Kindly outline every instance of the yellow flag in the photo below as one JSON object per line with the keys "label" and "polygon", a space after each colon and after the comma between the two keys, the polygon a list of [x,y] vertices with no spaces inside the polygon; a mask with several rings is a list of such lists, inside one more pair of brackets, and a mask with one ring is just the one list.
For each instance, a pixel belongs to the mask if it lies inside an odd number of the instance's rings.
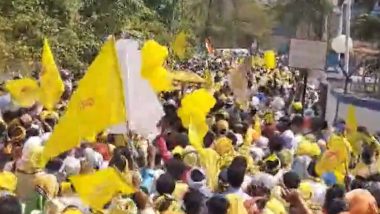
{"label": "yellow flag", "polygon": [[176,37],[172,45],[172,48],[174,52],[178,57],[181,60],[185,58],[187,43],[187,35],[182,30]]}
{"label": "yellow flag", "polygon": [[178,110],[177,113],[181,120],[184,127],[188,128],[190,123],[191,118],[193,122],[203,120],[205,121],[207,115],[216,102],[215,98],[205,89],[202,88],[184,96],[181,101],[181,106]]}
{"label": "yellow flag", "polygon": [[172,77],[171,73],[167,71],[167,70],[164,66],[165,61],[168,55],[168,51],[167,47],[161,45],[154,40],[150,40],[145,42],[143,47],[141,51],[142,61],[141,74],[144,79],[148,80],[151,86],[155,92],[170,91],[174,89],[174,87],[172,84]]}
{"label": "yellow flag", "polygon": [[207,183],[209,188],[213,190],[216,190],[218,183],[218,176],[220,169],[218,166],[218,161],[220,158],[219,154],[213,149],[209,148],[204,148],[206,149],[202,149],[199,151],[200,159],[200,163],[202,167],[206,170]]}
{"label": "yellow flag", "polygon": [[356,107],[352,105],[350,105],[348,106],[346,122],[347,127],[350,132],[356,132],[358,124],[356,116]]}
{"label": "yellow flag", "polygon": [[188,136],[189,136],[189,140],[192,146],[198,151],[202,148],[203,148],[203,139],[206,134],[207,134],[208,130],[208,126],[205,120],[200,119],[199,121],[193,120],[191,118],[191,121],[189,125]]}
{"label": "yellow flag", "polygon": [[248,214],[248,213],[244,205],[244,200],[241,195],[235,194],[229,194],[225,196],[229,202],[230,206],[227,213],[230,214]]}
{"label": "yellow flag", "polygon": [[114,168],[106,168],[108,169],[101,170],[94,173],[81,175],[71,176],[69,179],[72,183],[75,189],[82,201],[97,211],[103,210],[104,205],[108,203],[113,197],[119,193],[130,194],[134,192],[134,188],[126,183],[121,174],[117,172]]}
{"label": "yellow flag", "polygon": [[205,88],[210,90],[211,89],[215,88],[214,87],[214,78],[211,73],[210,70],[206,70],[205,73],[205,78],[204,76],[205,82]]}
{"label": "yellow flag", "polygon": [[10,94],[15,103],[22,107],[30,107],[36,103],[39,99],[39,88],[38,84],[35,80],[28,78],[22,78],[24,79],[11,80],[6,82],[5,87],[6,89]]}
{"label": "yellow flag", "polygon": [[79,144],[81,139],[90,137],[113,125],[119,124],[126,121],[124,97],[118,62],[115,49],[115,40],[112,38],[107,41],[81,81],[68,104],[67,110],[65,114],[58,123],[44,149],[44,157],[45,161],[62,153],[74,147]]}
{"label": "yellow flag", "polygon": [[270,51],[265,51],[264,53],[264,57],[265,67],[268,69],[274,69],[276,66],[276,59],[274,51],[268,50]]}
{"label": "yellow flag", "polygon": [[57,67],[47,39],[45,39],[43,48],[42,57],[42,70],[40,74],[40,101],[48,110],[52,110],[59,101],[64,90],[64,85]]}
{"label": "yellow flag", "polygon": [[262,133],[261,128],[261,122],[259,117],[257,116],[256,115],[255,120],[254,129],[257,134],[261,136],[261,131]]}

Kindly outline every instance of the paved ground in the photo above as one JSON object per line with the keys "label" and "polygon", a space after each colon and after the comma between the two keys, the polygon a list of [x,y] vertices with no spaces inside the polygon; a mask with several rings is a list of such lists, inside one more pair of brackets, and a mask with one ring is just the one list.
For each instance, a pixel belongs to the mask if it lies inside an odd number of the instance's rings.
{"label": "paved ground", "polygon": [[[357,107],[356,110],[356,115],[359,125],[367,126],[368,129],[373,132],[376,131],[380,131],[380,113],[379,111],[375,111],[364,108]],[[336,110],[337,102],[336,98],[329,93],[327,102],[326,119],[331,123],[333,122],[335,115]],[[339,110],[338,117],[341,118],[346,118],[348,105],[346,104],[341,103],[339,106]]]}

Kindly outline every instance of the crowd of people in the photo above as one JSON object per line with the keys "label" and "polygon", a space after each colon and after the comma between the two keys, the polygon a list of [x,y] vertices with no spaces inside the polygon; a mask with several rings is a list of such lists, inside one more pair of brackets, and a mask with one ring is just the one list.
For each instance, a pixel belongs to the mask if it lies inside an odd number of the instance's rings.
{"label": "crowd of people", "polygon": [[[67,70],[60,73],[65,84],[65,91],[55,111],[47,111],[37,104],[30,108],[21,108],[11,103],[1,105],[2,119],[0,125],[1,140],[0,147],[0,214],[74,214],[84,213],[134,214],[173,213],[200,214],[283,214],[287,213],[302,214],[314,213],[335,214],[343,213],[356,214],[375,214],[379,212],[380,200],[380,164],[378,139],[363,126],[351,131],[343,119],[329,125],[314,106],[318,100],[318,93],[314,87],[309,86],[305,107],[297,97],[300,79],[299,73],[291,70],[279,62],[276,69],[268,69],[261,65],[252,65],[246,73],[249,103],[240,103],[235,97],[229,81],[229,72],[238,65],[236,57],[216,56],[207,58],[197,58],[176,65],[176,68],[190,70],[202,76],[208,71],[213,75],[210,88],[217,102],[206,118],[209,130],[204,138],[202,151],[196,150],[189,141],[188,129],[184,128],[177,114],[183,95],[205,85],[194,83],[185,84],[180,90],[159,94],[165,114],[159,123],[160,135],[147,139],[131,131],[124,135],[111,134],[106,131],[99,134],[93,142],[85,141],[78,147],[62,154],[51,160],[44,167],[39,164],[39,154],[65,109],[76,82]],[[81,200],[70,180],[70,176],[91,173],[110,167],[117,169],[136,191],[130,195],[117,194],[100,210],[95,210]],[[335,137],[350,139],[345,145],[349,155],[342,179],[333,171],[326,172],[320,169],[321,160],[330,148],[330,140]],[[362,134],[360,138],[349,138],[349,131]]]}

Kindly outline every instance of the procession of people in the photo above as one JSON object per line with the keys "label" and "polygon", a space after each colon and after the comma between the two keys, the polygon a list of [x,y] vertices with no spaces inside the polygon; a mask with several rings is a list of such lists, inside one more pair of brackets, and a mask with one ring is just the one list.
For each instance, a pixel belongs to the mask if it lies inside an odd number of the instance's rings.
{"label": "procession of people", "polygon": [[[94,213],[117,214],[181,214],[304,214],[313,213],[336,214],[342,213],[357,214],[375,214],[379,212],[380,200],[380,145],[378,136],[368,131],[364,124],[357,124],[353,113],[330,124],[322,116],[318,88],[314,85],[303,85],[302,73],[288,66],[286,61],[275,55],[273,51],[248,55],[213,51],[206,55],[199,55],[184,59],[167,59],[165,50],[153,43],[146,43],[142,49],[142,68],[141,75],[153,88],[161,104],[164,114],[157,123],[157,133],[148,136],[127,128],[125,133],[112,133],[107,126],[99,132],[98,128],[120,121],[113,118],[118,95],[104,94],[103,88],[117,89],[118,85],[109,84],[113,77],[96,80],[89,90],[84,89],[96,67],[106,74],[113,59],[100,60],[100,55],[109,50],[104,47],[81,81],[75,78],[72,71],[60,70],[58,75],[62,82],[58,101],[47,102],[43,97],[56,89],[51,85],[44,91],[42,78],[50,72],[50,66],[43,66],[39,77],[40,83],[26,83],[25,77],[14,77],[13,81],[23,81],[29,88],[13,89],[8,81],[3,84],[3,94],[1,99],[0,150],[0,214],[85,214]],[[161,70],[169,67],[198,75],[200,80],[171,81],[169,87],[164,83],[170,75]],[[102,101],[103,111],[84,112]],[[34,99],[33,87],[39,91],[39,98]],[[85,94],[92,97],[84,100]]]}

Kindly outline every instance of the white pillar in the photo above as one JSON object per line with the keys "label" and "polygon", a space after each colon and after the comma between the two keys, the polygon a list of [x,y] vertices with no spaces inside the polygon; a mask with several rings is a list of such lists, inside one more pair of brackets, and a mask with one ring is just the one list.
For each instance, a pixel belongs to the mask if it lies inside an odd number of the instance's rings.
{"label": "white pillar", "polygon": [[349,62],[350,58],[349,56],[350,52],[349,47],[349,38],[352,36],[350,36],[351,18],[351,6],[352,0],[346,0],[346,36],[346,41],[345,62],[345,73],[346,71],[349,76]]}

